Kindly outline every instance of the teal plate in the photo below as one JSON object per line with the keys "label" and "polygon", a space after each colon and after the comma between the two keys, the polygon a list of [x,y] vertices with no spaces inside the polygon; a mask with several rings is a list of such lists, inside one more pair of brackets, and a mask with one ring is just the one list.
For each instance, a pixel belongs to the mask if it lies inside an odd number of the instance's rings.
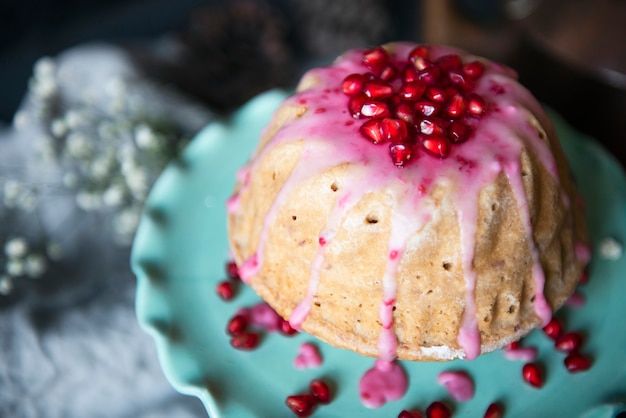
{"label": "teal plate", "polygon": [[[545,366],[545,383],[542,389],[531,388],[521,378],[522,362],[507,360],[500,351],[484,355],[473,361],[457,361],[445,363],[402,363],[409,376],[410,384],[407,395],[378,409],[367,409],[359,402],[358,381],[374,360],[317,342],[324,359],[322,366],[316,369],[297,370],[292,364],[301,343],[316,340],[305,333],[290,338],[277,334],[267,334],[258,349],[244,352],[231,348],[224,326],[240,307],[254,305],[260,299],[245,286],[233,301],[225,302],[216,295],[215,285],[225,277],[224,266],[228,258],[225,203],[233,187],[236,170],[243,165],[257,143],[260,131],[285,96],[284,92],[272,91],[255,98],[226,121],[212,124],[199,133],[177,160],[168,166],[152,190],[132,250],[132,268],[137,277],[136,311],[140,324],[155,340],[164,373],[177,391],[199,397],[211,418],[294,417],[283,403],[288,395],[306,391],[311,378],[326,378],[336,388],[333,403],[318,409],[315,416],[331,418],[364,417],[396,417],[402,409],[425,409],[433,400],[444,400],[454,407],[456,417],[481,417],[491,401],[499,401],[506,407],[506,417],[603,417],[626,416],[622,405],[626,400],[626,257],[611,261],[598,255],[598,243],[609,236],[625,243],[626,235],[626,181],[620,165],[597,144],[568,127],[558,117],[554,119],[580,190],[587,203],[587,215],[592,239],[595,244],[589,283],[580,289],[588,302],[581,308],[564,308],[560,313],[569,328],[589,334],[583,350],[595,359],[590,371],[568,374],[563,364],[564,355],[556,351],[540,330],[525,339],[525,345],[535,345],[539,351],[538,361]],[[437,374],[446,370],[465,370],[473,377],[476,388],[475,398],[463,403],[453,402],[443,387],[436,383]]]}

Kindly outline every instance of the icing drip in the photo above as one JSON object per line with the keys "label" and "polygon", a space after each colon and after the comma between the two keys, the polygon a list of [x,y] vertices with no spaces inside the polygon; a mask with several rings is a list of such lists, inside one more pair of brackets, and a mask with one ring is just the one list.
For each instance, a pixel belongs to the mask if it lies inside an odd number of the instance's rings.
{"label": "icing drip", "polygon": [[359,391],[362,404],[369,408],[379,408],[387,402],[399,399],[405,394],[408,388],[408,380],[405,372],[397,362],[389,362],[381,360],[377,360],[373,367],[364,374],[359,383]]}
{"label": "icing drip", "polygon": [[317,346],[311,343],[304,343],[300,345],[298,354],[294,360],[294,366],[298,369],[317,368],[322,365],[322,358]]}
{"label": "icing drip", "polygon": [[437,378],[437,382],[445,387],[448,392],[456,401],[465,402],[473,398],[475,390],[473,382],[467,373],[460,371],[449,371],[440,373]]}

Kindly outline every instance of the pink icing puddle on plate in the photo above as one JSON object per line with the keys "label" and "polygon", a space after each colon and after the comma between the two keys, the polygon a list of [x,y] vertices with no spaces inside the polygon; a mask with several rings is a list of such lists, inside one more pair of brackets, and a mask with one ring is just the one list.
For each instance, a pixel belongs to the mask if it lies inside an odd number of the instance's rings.
{"label": "pink icing puddle on plate", "polygon": [[304,343],[300,345],[298,354],[294,360],[294,366],[298,369],[316,368],[322,366],[322,357],[316,345],[312,343]]}
{"label": "pink icing puddle on plate", "polygon": [[460,402],[466,402],[473,398],[475,390],[473,381],[468,374],[462,371],[450,371],[440,373],[437,378],[437,382],[445,387],[449,394],[456,400]]}
{"label": "pink icing puddle on plate", "polygon": [[387,402],[397,400],[403,397],[408,388],[408,378],[403,368],[396,362],[392,362],[380,360],[376,360],[374,367],[368,370],[361,379],[359,385],[359,390],[361,402],[368,408],[378,408],[382,406]]}
{"label": "pink icing puddle on plate", "polygon": [[259,303],[247,308],[241,308],[238,312],[238,314],[244,315],[249,321],[251,325],[265,330],[270,332],[274,332],[280,330],[282,319],[268,304],[264,302]]}
{"label": "pink icing puddle on plate", "polygon": [[518,347],[516,348],[507,348],[503,349],[505,358],[512,360],[518,360],[528,362],[535,360],[537,356],[537,349],[534,347]]}

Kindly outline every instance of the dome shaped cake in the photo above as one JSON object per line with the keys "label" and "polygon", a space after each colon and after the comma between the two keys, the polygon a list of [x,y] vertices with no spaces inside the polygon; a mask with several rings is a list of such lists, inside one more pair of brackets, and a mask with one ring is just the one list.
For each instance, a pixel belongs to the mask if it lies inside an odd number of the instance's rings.
{"label": "dome shaped cake", "polygon": [[396,43],[370,49],[349,51],[327,67],[314,69],[305,74],[294,95],[282,104],[263,133],[260,144],[247,165],[240,170],[236,189],[228,204],[230,245],[243,280],[293,325],[333,345],[383,359],[433,360],[470,359],[516,340],[546,323],[572,293],[589,257],[583,218],[563,154],[548,118],[532,95],[516,81],[516,73],[506,66],[447,47]]}

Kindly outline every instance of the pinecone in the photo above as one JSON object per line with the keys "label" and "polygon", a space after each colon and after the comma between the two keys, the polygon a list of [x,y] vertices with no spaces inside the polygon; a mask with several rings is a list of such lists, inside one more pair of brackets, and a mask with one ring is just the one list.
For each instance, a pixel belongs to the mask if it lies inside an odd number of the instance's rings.
{"label": "pinecone", "polygon": [[306,53],[310,55],[324,57],[333,57],[351,48],[372,46],[383,42],[392,35],[392,18],[390,13],[389,6],[385,0],[288,0],[293,10],[295,27],[295,32]]}
{"label": "pinecone", "polygon": [[236,108],[255,95],[270,88],[287,86],[294,76],[295,61],[292,55],[292,48],[288,41],[288,25],[277,9],[262,1],[240,0],[201,8],[192,13],[188,29],[176,37],[168,49],[175,52],[163,58],[158,52],[149,56],[142,56],[138,62],[148,74],[164,81],[172,83],[182,90],[208,104],[216,110],[227,111]]}

